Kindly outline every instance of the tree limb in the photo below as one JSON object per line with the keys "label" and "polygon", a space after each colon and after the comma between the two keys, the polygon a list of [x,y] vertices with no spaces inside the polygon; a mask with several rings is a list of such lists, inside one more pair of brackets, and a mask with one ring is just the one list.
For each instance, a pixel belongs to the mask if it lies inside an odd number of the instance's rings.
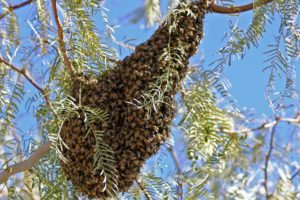
{"label": "tree limb", "polygon": [[13,175],[20,172],[26,171],[32,168],[44,155],[46,153],[50,150],[51,144],[51,142],[50,141],[46,143],[39,147],[38,148],[28,159],[16,164],[9,166],[1,172],[0,173],[0,184],[7,182],[8,178]]}
{"label": "tree limb", "polygon": [[23,7],[31,3],[33,0],[30,0],[26,1],[22,3],[17,4],[9,7],[8,9],[9,10],[5,12],[0,14],[0,20],[2,19],[7,15],[13,10]]}
{"label": "tree limb", "polygon": [[63,62],[64,64],[67,68],[71,74],[72,75],[74,75],[74,70],[72,65],[67,55],[67,52],[64,40],[63,29],[60,23],[60,22],[57,11],[56,0],[51,0],[51,3],[54,17],[55,21],[58,31],[58,43],[59,49],[63,57]]}
{"label": "tree limb", "polygon": [[[226,14],[234,14],[244,12],[251,10],[256,6],[258,6],[254,4],[256,3],[250,3],[245,5],[239,6],[226,7],[215,4],[213,0],[209,7],[211,11],[215,13]],[[274,0],[264,0],[264,2],[259,2],[259,6],[265,5],[273,1]]]}

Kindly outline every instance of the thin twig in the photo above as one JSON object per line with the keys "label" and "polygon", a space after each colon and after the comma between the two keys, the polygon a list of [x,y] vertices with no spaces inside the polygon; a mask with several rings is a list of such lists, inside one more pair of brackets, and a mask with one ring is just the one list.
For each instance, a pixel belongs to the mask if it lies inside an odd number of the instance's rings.
{"label": "thin twig", "polygon": [[13,175],[20,172],[29,170],[30,169],[42,158],[44,154],[48,152],[50,149],[51,143],[50,141],[46,143],[39,147],[38,148],[28,159],[8,167],[0,173],[0,184],[7,182],[8,178]]}
{"label": "thin twig", "polygon": [[21,74],[36,88],[40,93],[44,95],[46,94],[45,90],[40,87],[32,77],[29,72],[27,68],[25,67],[24,67],[21,69],[20,69],[6,61],[0,57],[0,63],[3,63],[15,71]]}
{"label": "thin twig", "polygon": [[263,123],[257,127],[253,128],[246,129],[242,130],[231,131],[225,130],[221,130],[224,132],[230,134],[238,134],[245,133],[245,134],[250,132],[257,131],[261,130],[268,129],[274,126],[278,123],[280,122],[284,122],[298,126],[300,126],[300,114],[298,114],[293,118],[283,118],[277,117],[276,120],[273,121],[268,123],[267,122]]}
{"label": "thin twig", "polygon": [[0,63],[3,63],[9,67],[13,70],[24,76],[34,87],[35,88],[42,94],[45,100],[48,107],[50,108],[54,115],[57,120],[57,114],[54,110],[52,105],[50,101],[49,95],[46,91],[45,89],[41,88],[33,78],[30,73],[26,66],[21,69],[17,67],[12,64],[11,64],[0,57]]}
{"label": "thin twig", "polygon": [[299,175],[300,175],[300,169],[298,169],[290,178],[290,180],[292,180]]}
{"label": "thin twig", "polygon": [[260,3],[259,5],[255,5],[255,3],[250,3],[245,5],[239,6],[224,7],[216,4],[215,3],[213,0],[209,7],[211,11],[215,13],[226,14],[232,14],[239,13],[251,10],[256,6],[262,6],[267,4],[273,1],[274,0],[265,0],[265,1]]}
{"label": "thin twig", "polygon": [[19,8],[23,7],[31,3],[33,0],[30,0],[26,1],[22,3],[17,4],[9,7],[8,9],[9,10],[5,12],[0,14],[0,20],[2,19],[12,11]]}
{"label": "thin twig", "polygon": [[300,113],[297,113],[295,117],[293,118],[282,118],[281,121],[286,122],[290,124],[291,124],[295,125],[300,126]]}
{"label": "thin twig", "polygon": [[232,134],[240,134],[244,133],[245,134],[255,131],[257,131],[271,128],[272,127],[278,122],[275,121],[274,121],[267,123],[268,122],[263,123],[257,127],[253,128],[252,128],[241,130],[232,131],[228,130],[230,131],[226,130],[221,130],[225,133]]}
{"label": "thin twig", "polygon": [[[177,155],[175,151],[171,146],[170,148],[168,148],[169,151],[172,157],[176,167],[177,171],[177,175],[183,174],[182,173],[182,171],[180,163]],[[179,189],[178,193],[180,196],[181,200],[184,200],[183,185],[183,183],[179,181],[178,182]]]}
{"label": "thin twig", "polygon": [[56,0],[51,0],[52,8],[55,21],[58,31],[58,43],[59,49],[62,54],[63,58],[63,62],[64,64],[67,68],[71,74],[72,75],[74,75],[74,70],[72,65],[68,57],[66,48],[64,40],[63,28],[62,28],[58,15],[56,3]]}
{"label": "thin twig", "polygon": [[265,196],[267,200],[272,196],[269,192],[268,187],[268,169],[269,163],[273,148],[274,148],[274,138],[276,130],[276,127],[279,121],[279,119],[277,116],[275,122],[276,122],[272,128],[269,144],[269,149],[266,156],[265,161],[264,170],[263,168],[264,174],[264,180],[263,184],[265,191]]}
{"label": "thin twig", "polygon": [[144,193],[147,200],[152,200],[151,196],[149,195],[145,188],[140,182],[141,181],[136,180],[138,181],[136,181],[142,192]]}

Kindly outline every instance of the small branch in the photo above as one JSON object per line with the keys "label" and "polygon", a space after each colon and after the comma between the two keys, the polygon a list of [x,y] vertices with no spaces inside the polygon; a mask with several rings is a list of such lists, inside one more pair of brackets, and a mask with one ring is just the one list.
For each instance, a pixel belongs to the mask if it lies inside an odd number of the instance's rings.
{"label": "small branch", "polygon": [[29,72],[27,68],[25,67],[21,69],[18,68],[8,62],[4,60],[0,57],[0,63],[3,63],[15,71],[21,74],[36,88],[41,94],[46,95],[46,94],[45,90],[40,87],[32,77]]}
{"label": "small branch", "polygon": [[63,62],[64,64],[68,69],[72,76],[73,74],[74,76],[74,70],[72,65],[67,55],[67,52],[64,40],[63,29],[60,23],[60,22],[57,11],[56,0],[51,0],[52,8],[55,21],[58,31],[58,43],[59,49],[62,54],[63,58]]}
{"label": "small branch", "polygon": [[176,153],[172,147],[167,149],[170,151],[168,152],[170,152],[174,162],[176,166],[177,172],[178,173],[182,173],[182,171],[178,157]]}
{"label": "small branch", "polygon": [[147,200],[152,200],[151,196],[149,195],[145,188],[140,182],[141,181],[136,180],[138,181],[136,181],[142,192],[144,192],[145,196]]}
{"label": "small branch", "polygon": [[264,172],[264,180],[263,184],[265,191],[265,196],[267,200],[272,196],[269,192],[268,187],[268,169],[269,163],[273,148],[274,148],[274,139],[276,127],[278,123],[279,119],[280,118],[276,117],[275,124],[272,128],[270,139],[269,145],[269,149],[266,156],[265,161],[265,165],[263,170]]}
{"label": "small branch", "polygon": [[277,124],[277,121],[273,121],[268,123],[266,122],[261,124],[260,126],[253,128],[246,129],[242,130],[231,131],[225,130],[221,130],[225,133],[232,134],[242,134],[242,133],[246,134],[250,132],[262,130],[271,128],[272,127]]}
{"label": "small branch", "polygon": [[49,141],[38,148],[28,159],[16,164],[12,165],[8,167],[0,173],[0,184],[7,182],[8,178],[13,175],[20,172],[26,171],[32,168],[44,155],[46,153],[50,150],[51,142]]}
{"label": "small branch", "polygon": [[[182,171],[180,163],[178,157],[176,153],[172,147],[168,148],[168,149],[172,157],[176,167],[177,171],[177,175],[182,174]],[[178,181],[179,190],[178,193],[180,196],[181,200],[184,200],[183,186],[182,182],[180,182]]]}
{"label": "small branch", "polygon": [[260,5],[255,5],[255,3],[250,3],[245,5],[239,6],[225,7],[217,5],[213,0],[209,7],[211,11],[215,13],[226,14],[232,14],[244,12],[251,10],[256,6],[260,6],[265,5],[273,1],[274,0],[265,0],[265,1],[259,4]]}
{"label": "small branch", "polygon": [[3,63],[9,67],[13,70],[24,76],[43,96],[46,102],[46,103],[53,113],[57,120],[58,117],[57,114],[54,110],[52,105],[50,101],[49,95],[46,91],[45,89],[41,88],[33,78],[27,68],[28,67],[24,67],[21,69],[15,66],[4,60],[0,57],[0,63]]}
{"label": "small branch", "polygon": [[300,126],[300,113],[296,113],[298,114],[293,118],[283,118],[277,117],[276,120],[273,121],[268,123],[267,122],[263,123],[259,126],[254,128],[245,129],[233,131],[223,130],[222,131],[229,134],[239,134],[243,133],[246,134],[250,132],[262,130],[271,128],[280,122],[284,122],[298,126]]}
{"label": "small branch", "polygon": [[295,125],[300,126],[300,113],[297,113],[295,117],[293,118],[282,118],[281,121],[286,122],[290,124],[291,124]]}
{"label": "small branch", "polygon": [[8,8],[8,11],[0,14],[0,20],[2,19],[7,15],[13,10],[24,7],[25,6],[31,3],[33,0],[29,0],[27,1],[26,1],[22,3],[11,6]]}
{"label": "small branch", "polygon": [[267,129],[275,126],[278,122],[277,121],[273,121],[269,123],[264,123],[258,127],[248,130],[242,131],[241,132],[239,131],[237,132],[242,133],[243,133],[255,131]]}

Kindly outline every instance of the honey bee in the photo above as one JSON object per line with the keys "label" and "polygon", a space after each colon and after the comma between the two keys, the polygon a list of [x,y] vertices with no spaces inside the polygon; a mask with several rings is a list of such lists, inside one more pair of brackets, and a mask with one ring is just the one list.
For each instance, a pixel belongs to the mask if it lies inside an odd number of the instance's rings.
{"label": "honey bee", "polygon": [[[180,81],[185,77],[189,57],[197,51],[197,46],[203,36],[202,23],[203,9],[199,9],[199,5],[194,4],[192,10],[199,18],[195,20],[183,13],[179,15],[177,19],[179,22],[177,29],[181,31],[173,31],[169,39],[169,27],[168,23],[163,24],[148,41],[138,46],[134,54],[117,63],[116,67],[108,71],[102,75],[96,80],[82,76],[83,80],[74,83],[74,97],[78,96],[77,92],[80,84],[82,87],[82,101],[84,104],[102,108],[110,113],[109,122],[103,123],[98,122],[94,124],[94,129],[104,130],[104,134],[105,142],[115,151],[116,167],[119,176],[118,183],[120,191],[127,191],[138,175],[144,161],[158,151],[161,145],[169,136],[169,131],[175,108],[173,106],[173,97],[179,88]],[[64,152],[65,156],[73,161],[71,165],[62,164],[64,170],[73,183],[74,187],[78,190],[92,198],[97,197],[107,197],[107,192],[100,193],[104,189],[103,180],[103,176],[93,174],[93,158],[95,143],[95,139],[92,135],[84,138],[87,130],[82,119],[71,119],[70,123],[66,123],[62,129],[61,136],[66,143],[71,146],[70,150]],[[180,56],[182,64],[176,63],[170,67],[176,71],[177,75],[172,75],[171,79],[173,86],[171,90],[165,93],[163,98],[165,103],[161,106],[157,106],[157,112],[153,113],[150,118],[146,117],[147,111],[143,108],[138,108],[123,102],[131,101],[134,97],[138,99],[150,86],[154,82],[156,77],[164,74],[167,61],[161,61],[160,58],[164,48],[167,48],[169,40],[171,38],[171,46],[174,50],[179,45],[186,43],[187,47],[182,51],[175,52]],[[84,177],[76,172],[84,171]]]}

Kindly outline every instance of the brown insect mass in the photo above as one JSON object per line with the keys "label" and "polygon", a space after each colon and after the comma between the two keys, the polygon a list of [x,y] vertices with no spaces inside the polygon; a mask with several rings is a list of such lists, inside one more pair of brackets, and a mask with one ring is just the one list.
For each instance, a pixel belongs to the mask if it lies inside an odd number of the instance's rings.
{"label": "brown insect mass", "polygon": [[[181,81],[185,76],[188,64],[188,60],[196,51],[199,43],[203,36],[203,18],[207,9],[205,2],[193,2],[184,9],[182,4],[177,7],[178,10],[189,9],[195,16],[191,16],[187,11],[174,13],[170,15],[168,21],[162,24],[150,39],[141,45],[137,46],[134,53],[118,63],[116,67],[106,72],[97,80],[90,81],[86,78],[82,81],[74,81],[73,88],[73,96],[78,100],[78,92],[80,86],[82,91],[81,96],[82,105],[87,105],[94,108],[100,108],[109,112],[109,119],[107,124],[99,123],[95,125],[97,130],[104,130],[104,142],[110,146],[115,152],[116,167],[118,178],[118,192],[126,192],[136,179],[145,161],[159,150],[160,147],[169,136],[171,123],[174,116],[175,109],[173,103],[173,97],[178,90]],[[93,159],[95,143],[96,143],[93,134],[86,134],[83,117],[66,121],[63,126],[61,132],[61,136],[64,142],[68,145],[69,149],[64,149],[63,154],[67,159],[67,163],[61,162],[64,171],[69,180],[72,182],[76,190],[91,197],[105,197],[109,195],[106,191],[102,192],[104,186],[103,182],[104,178],[99,172],[94,173]],[[144,107],[138,107],[127,102],[145,101],[142,96],[148,91],[151,90],[157,78],[165,73],[166,66],[177,73],[172,73],[169,80],[173,87],[164,93],[163,102],[156,106],[156,110],[152,109],[150,115]],[[168,65],[168,60],[164,61],[161,56],[167,49],[171,49],[172,54],[176,54],[180,56],[180,61],[175,61]],[[176,24],[174,30],[170,32],[170,26]],[[179,51],[177,47],[183,47],[184,51]],[[166,82],[162,82],[161,88],[165,86]]]}

